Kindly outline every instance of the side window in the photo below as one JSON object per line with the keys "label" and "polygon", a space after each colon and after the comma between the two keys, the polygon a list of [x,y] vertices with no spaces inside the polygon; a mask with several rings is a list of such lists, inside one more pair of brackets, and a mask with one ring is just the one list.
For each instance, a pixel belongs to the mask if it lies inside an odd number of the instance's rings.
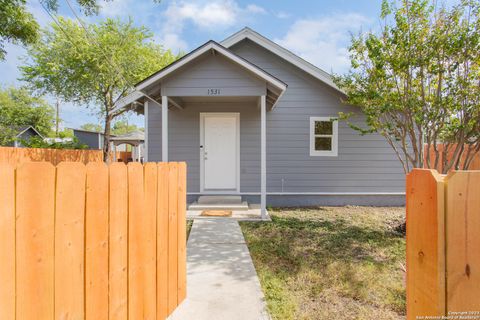
{"label": "side window", "polygon": [[338,119],[331,117],[310,117],[310,156],[338,156]]}

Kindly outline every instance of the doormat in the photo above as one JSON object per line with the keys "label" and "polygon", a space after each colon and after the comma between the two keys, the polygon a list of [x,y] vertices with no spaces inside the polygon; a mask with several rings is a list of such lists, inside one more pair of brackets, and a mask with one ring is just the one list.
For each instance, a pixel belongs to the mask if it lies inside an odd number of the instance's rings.
{"label": "doormat", "polygon": [[230,210],[203,210],[200,215],[202,216],[221,217],[228,217],[232,216],[232,211]]}

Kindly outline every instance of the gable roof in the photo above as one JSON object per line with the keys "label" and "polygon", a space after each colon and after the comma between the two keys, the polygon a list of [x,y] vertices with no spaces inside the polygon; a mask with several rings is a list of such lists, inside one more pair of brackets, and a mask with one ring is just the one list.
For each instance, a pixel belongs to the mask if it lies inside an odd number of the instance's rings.
{"label": "gable roof", "polygon": [[135,90],[128,95],[119,100],[116,104],[118,109],[122,108],[134,103],[144,97],[150,98],[142,90],[166,77],[182,67],[193,61],[204,54],[210,51],[214,51],[252,73],[267,82],[267,87],[270,94],[275,96],[272,108],[287,88],[287,84],[254,64],[234,53],[220,44],[212,40],[210,40],[181,58],[172,63],[146,78],[135,85]]}
{"label": "gable roof", "polygon": [[37,135],[43,139],[44,138],[34,127],[30,125],[25,125],[27,126],[22,126],[12,127],[13,130],[17,132],[16,137],[18,137],[30,129],[34,131]]}
{"label": "gable roof", "polygon": [[276,87],[280,90],[285,90],[287,86],[284,82],[255,65],[232,52],[218,43],[212,40],[211,40],[174,62],[148,77],[135,85],[136,89],[140,90],[165,77],[210,50],[214,50],[221,54],[228,59],[238,64]]}
{"label": "gable roof", "polygon": [[224,47],[229,48],[242,41],[248,39],[296,66],[297,67],[331,87],[339,92],[344,93],[334,82],[330,74],[310,63],[288,50],[249,28],[245,26],[245,28],[225,39],[221,43]]}

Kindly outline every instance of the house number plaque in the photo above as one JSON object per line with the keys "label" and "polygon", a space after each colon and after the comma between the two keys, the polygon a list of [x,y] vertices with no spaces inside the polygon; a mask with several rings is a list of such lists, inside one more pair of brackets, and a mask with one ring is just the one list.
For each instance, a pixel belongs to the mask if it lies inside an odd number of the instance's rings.
{"label": "house number plaque", "polygon": [[208,89],[207,90],[207,94],[210,95],[220,95],[220,89],[216,88],[210,88]]}

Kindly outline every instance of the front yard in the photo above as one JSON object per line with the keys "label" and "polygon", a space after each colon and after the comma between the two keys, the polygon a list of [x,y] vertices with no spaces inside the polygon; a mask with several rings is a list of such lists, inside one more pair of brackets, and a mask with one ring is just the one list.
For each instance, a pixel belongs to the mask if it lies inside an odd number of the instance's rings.
{"label": "front yard", "polygon": [[321,207],[309,209],[269,209],[273,221],[269,223],[240,222],[265,294],[272,319],[405,319],[405,238],[393,230],[406,216],[403,208],[343,207]]}

